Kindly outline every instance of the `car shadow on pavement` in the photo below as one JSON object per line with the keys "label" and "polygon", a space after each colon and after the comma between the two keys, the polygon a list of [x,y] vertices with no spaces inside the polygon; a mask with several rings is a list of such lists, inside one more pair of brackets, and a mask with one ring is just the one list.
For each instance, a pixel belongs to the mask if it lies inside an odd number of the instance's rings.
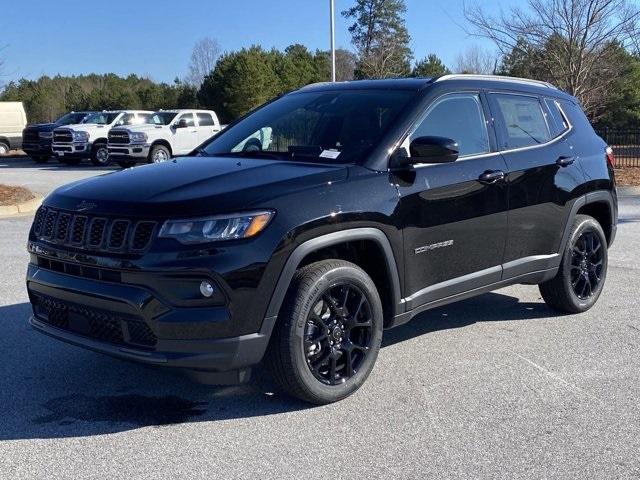
{"label": "car shadow on pavement", "polygon": [[[203,422],[271,415],[305,409],[312,407],[276,391],[267,374],[258,368],[250,384],[230,387],[215,387],[197,384],[177,373],[118,360],[53,340],[32,330],[27,322],[31,309],[28,303],[0,306],[0,322],[3,334],[0,338],[0,350],[4,354],[0,366],[0,440],[89,436],[126,431],[147,426],[157,427],[188,422]],[[554,315],[543,303],[519,303],[517,298],[497,293],[491,293],[480,297],[426,312],[408,324],[385,332],[383,347],[437,330],[459,328],[478,322],[547,318]]]}
{"label": "car shadow on pavement", "polygon": [[7,161],[7,157],[0,157],[0,168],[6,168],[30,170],[36,169],[43,171],[90,171],[105,172],[122,170],[119,166],[115,165],[101,166],[94,166],[89,160],[85,160],[78,165],[68,165],[60,163],[56,159],[52,159],[45,163],[38,163],[28,158],[13,158]]}

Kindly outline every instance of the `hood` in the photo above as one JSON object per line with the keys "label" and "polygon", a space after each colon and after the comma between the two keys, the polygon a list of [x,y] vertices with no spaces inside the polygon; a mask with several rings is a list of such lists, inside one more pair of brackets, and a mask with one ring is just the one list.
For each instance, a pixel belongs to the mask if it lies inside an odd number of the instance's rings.
{"label": "hood", "polygon": [[269,207],[269,201],[293,193],[346,179],[348,170],[345,166],[258,159],[215,157],[182,157],[168,162],[141,166],[79,181],[58,188],[45,201],[46,205],[69,210],[78,210],[80,203],[91,204],[92,208],[87,214],[123,215],[129,217],[165,218],[170,217],[184,217],[235,212],[257,207]]}
{"label": "hood", "polygon": [[109,125],[104,125],[92,123],[90,124],[82,123],[84,124],[73,124],[57,127],[56,128],[73,130],[74,131],[93,131],[97,129],[103,129],[108,132],[109,128]]}
{"label": "hood", "polygon": [[36,124],[30,124],[25,127],[25,130],[35,130],[39,132],[46,132],[51,131],[57,127],[58,127],[58,125],[54,123],[40,123]]}

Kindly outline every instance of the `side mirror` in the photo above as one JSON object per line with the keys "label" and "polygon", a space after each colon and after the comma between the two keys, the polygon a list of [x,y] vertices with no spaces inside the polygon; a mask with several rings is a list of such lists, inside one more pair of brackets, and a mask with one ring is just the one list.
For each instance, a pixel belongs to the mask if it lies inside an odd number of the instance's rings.
{"label": "side mirror", "polygon": [[188,127],[187,120],[183,118],[182,117],[179,121],[174,124],[174,127],[177,128],[186,128]]}
{"label": "side mirror", "polygon": [[414,159],[411,163],[446,163],[453,162],[458,158],[459,152],[459,147],[456,141],[450,138],[435,136],[426,136],[415,138],[410,145],[410,150],[411,158]]}

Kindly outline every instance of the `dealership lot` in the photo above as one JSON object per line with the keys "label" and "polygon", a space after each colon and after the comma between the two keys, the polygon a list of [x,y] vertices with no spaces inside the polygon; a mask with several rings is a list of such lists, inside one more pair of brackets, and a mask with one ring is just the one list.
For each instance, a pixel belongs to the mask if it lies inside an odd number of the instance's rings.
{"label": "dealership lot", "polygon": [[[313,408],[273,392],[269,380],[258,371],[254,382],[242,387],[214,388],[194,384],[174,374],[116,360],[54,341],[32,331],[26,323],[30,311],[24,286],[27,258],[25,243],[32,216],[0,219],[0,292],[0,351],[4,353],[0,368],[0,478],[134,478],[190,476],[194,478],[292,478],[304,475],[324,477],[477,477],[636,478],[640,476],[640,374],[640,322],[638,292],[640,272],[640,197],[622,197],[617,241],[610,255],[609,277],[602,297],[593,310],[578,316],[558,316],[544,305],[535,286],[516,286],[425,313],[408,325],[386,332],[381,353],[371,377],[357,394],[335,405]],[[0,183],[25,186],[43,195],[60,184],[111,170],[87,166],[59,168],[54,162],[44,166],[14,160],[0,163]]]}

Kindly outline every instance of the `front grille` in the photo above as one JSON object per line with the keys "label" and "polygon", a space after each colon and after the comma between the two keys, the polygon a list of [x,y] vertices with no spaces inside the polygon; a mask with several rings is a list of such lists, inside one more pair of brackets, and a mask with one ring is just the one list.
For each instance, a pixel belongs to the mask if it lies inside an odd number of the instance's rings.
{"label": "front grille", "polygon": [[56,129],[53,133],[53,143],[73,143],[73,138],[71,130],[65,129]]}
{"label": "front grille", "polygon": [[113,130],[108,133],[108,144],[128,144],[130,141],[128,131],[123,131]]}
{"label": "front grille", "polygon": [[23,143],[38,143],[39,141],[39,133],[37,130],[33,129],[27,129],[23,131]]}
{"label": "front grille", "polygon": [[143,253],[150,245],[157,225],[156,221],[133,221],[126,219],[78,214],[50,208],[42,207],[36,213],[32,229],[35,238],[51,243],[92,251],[108,251],[120,253]]}
{"label": "front grille", "polygon": [[157,342],[157,338],[145,321],[138,317],[101,310],[78,304],[65,301],[40,294],[32,293],[32,300],[36,317],[41,321],[57,328],[87,337],[118,345],[130,345],[147,348],[153,348]]}

